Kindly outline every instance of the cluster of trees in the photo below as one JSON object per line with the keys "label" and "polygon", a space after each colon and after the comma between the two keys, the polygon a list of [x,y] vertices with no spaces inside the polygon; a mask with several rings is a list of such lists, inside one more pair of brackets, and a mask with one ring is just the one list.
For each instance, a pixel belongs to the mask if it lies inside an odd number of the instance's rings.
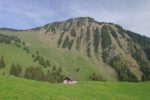
{"label": "cluster of trees", "polygon": [[110,63],[108,61],[109,55],[108,50],[103,50],[102,58],[103,58],[104,63],[108,63],[106,64]]}
{"label": "cluster of trees", "polygon": [[73,23],[73,20],[72,19],[68,19],[64,24],[63,31],[65,31],[66,32],[67,30],[68,32],[71,27]]}
{"label": "cluster of trees", "polygon": [[60,46],[63,40],[62,39],[64,35],[65,32],[61,33],[61,35],[58,40],[58,44],[57,42],[58,48]]}
{"label": "cluster of trees", "polygon": [[61,67],[57,68],[54,66],[53,66],[52,70],[48,70],[46,75],[45,76],[45,80],[52,83],[60,83],[64,81],[62,80],[66,77],[65,76],[64,74],[63,76],[62,69]]}
{"label": "cluster of trees", "polygon": [[98,53],[98,49],[100,41],[100,33],[98,28],[97,27],[94,31],[93,37],[94,41],[93,44],[94,46],[94,50],[96,54]]}
{"label": "cluster of trees", "polygon": [[79,38],[78,36],[77,38],[76,45],[76,49],[79,50],[81,45],[81,41],[84,35],[83,30],[82,28],[81,31]]}
{"label": "cluster of trees", "polygon": [[47,73],[43,71],[42,67],[33,66],[29,67],[26,68],[24,74],[23,73],[22,66],[18,64],[12,64],[10,70],[9,74],[12,75],[16,76],[17,77],[24,77],[24,78],[33,80],[42,81],[54,83],[58,83],[62,82],[65,76],[64,74],[63,76],[62,69],[61,67],[57,68],[56,68],[54,65],[52,69],[47,71]]}
{"label": "cluster of trees", "polygon": [[32,67],[26,68],[24,75],[25,78],[33,80],[44,81],[45,80],[44,77],[44,73],[42,69],[42,67],[34,67],[30,66]]}
{"label": "cluster of trees", "polygon": [[81,41],[80,37],[77,37],[76,45],[76,49],[79,50],[81,42]]}
{"label": "cluster of trees", "polygon": [[118,36],[114,29],[110,26],[108,28],[113,37],[117,39]]}
{"label": "cluster of trees", "polygon": [[72,37],[76,37],[76,33],[74,28],[73,28],[70,33]]}
{"label": "cluster of trees", "polygon": [[[54,33],[56,33],[56,29],[59,27],[59,23],[61,22],[55,22],[47,26],[46,24],[47,29],[48,28],[46,32],[44,33],[48,33],[50,31]],[[44,25],[44,27],[45,27],[45,26]]]}
{"label": "cluster of trees", "polygon": [[90,44],[91,46],[90,41],[90,29],[91,28],[87,27],[86,37],[87,49],[87,56],[90,57],[91,57],[91,53]]}
{"label": "cluster of trees", "polygon": [[150,80],[150,68],[145,66],[141,67],[141,69],[142,73],[143,71],[142,80],[142,81],[146,81]]}
{"label": "cluster of trees", "polygon": [[149,48],[145,48],[144,51],[146,55],[148,60],[150,61],[150,46]]}
{"label": "cluster of trees", "polygon": [[102,46],[104,49],[109,47],[111,44],[111,39],[108,29],[106,25],[104,25],[101,30],[102,44]]}
{"label": "cluster of trees", "polygon": [[10,44],[12,39],[14,38],[11,36],[6,35],[2,34],[0,34],[0,43]]}
{"label": "cluster of trees", "polygon": [[9,74],[12,75],[16,76],[17,77],[22,77],[22,66],[18,64],[13,63],[10,68]]}
{"label": "cluster of trees", "polygon": [[[120,48],[123,48],[122,44],[120,42],[117,34],[116,31],[110,26],[108,28],[113,37],[115,38]],[[125,36],[123,35],[123,36]],[[123,34],[123,33],[122,33]]]}
{"label": "cluster of trees", "polygon": [[19,38],[17,38],[16,37],[15,42],[16,47],[22,47],[24,51],[25,50],[28,54],[29,52],[29,47],[25,45],[27,44]]}
{"label": "cluster of trees", "polygon": [[117,31],[124,39],[125,37],[126,33],[125,35],[126,30],[124,30],[121,26],[116,24],[115,27],[116,25]]}
{"label": "cluster of trees", "polygon": [[110,61],[110,65],[117,71],[118,75],[119,82],[120,81],[124,81],[135,82],[139,81],[135,75],[130,71],[127,65],[127,62],[123,62],[119,56],[117,56],[113,57]]}
{"label": "cluster of trees", "polygon": [[142,51],[144,51],[146,56],[147,56],[147,58],[150,62],[150,39],[148,37],[140,35],[136,33],[132,32],[128,30],[126,31],[127,33],[135,43],[139,44],[142,48],[139,50],[136,48],[135,49],[137,50],[133,51],[132,50],[132,55],[136,61],[137,61],[140,66],[141,71],[143,72],[142,79],[143,81],[148,80],[150,80],[150,64],[149,64],[145,61],[144,60],[142,56]]}
{"label": "cluster of trees", "polygon": [[74,41],[74,39],[70,40],[69,41],[69,36],[66,36],[66,37],[62,45],[62,48],[68,48],[70,50],[72,47],[72,45]]}
{"label": "cluster of trees", "polygon": [[139,44],[141,47],[146,48],[150,47],[150,38],[149,38],[145,36],[143,36],[139,34],[137,34],[128,30],[126,31],[129,36],[131,37],[134,42]]}
{"label": "cluster of trees", "polygon": [[69,40],[69,36],[66,36],[66,37],[62,45],[63,48],[66,48],[68,46]]}
{"label": "cluster of trees", "polygon": [[40,55],[38,51],[37,51],[35,55],[33,53],[32,55],[33,61],[36,62],[37,62],[42,66],[46,68],[46,67],[51,66],[51,64],[49,60]]}
{"label": "cluster of trees", "polygon": [[[132,54],[133,58],[137,61],[140,66],[140,69],[143,73],[142,77],[142,81],[150,80],[150,68],[147,62],[145,62],[142,58],[141,50],[136,49],[133,53],[132,51]],[[148,51],[147,53],[149,53]],[[148,55],[147,54],[147,56],[148,56]]]}
{"label": "cluster of trees", "polygon": [[96,81],[106,81],[101,75],[94,73],[93,73],[89,75],[89,80]]}
{"label": "cluster of trees", "polygon": [[0,69],[3,68],[5,68],[6,64],[5,63],[4,58],[5,57],[1,56],[0,61]]}
{"label": "cluster of trees", "polygon": [[29,53],[29,49],[25,44],[25,42],[21,40],[21,39],[16,36],[8,35],[0,34],[0,43],[11,44],[13,43],[17,46],[15,47],[21,47],[22,46],[24,50],[28,51],[26,52]]}

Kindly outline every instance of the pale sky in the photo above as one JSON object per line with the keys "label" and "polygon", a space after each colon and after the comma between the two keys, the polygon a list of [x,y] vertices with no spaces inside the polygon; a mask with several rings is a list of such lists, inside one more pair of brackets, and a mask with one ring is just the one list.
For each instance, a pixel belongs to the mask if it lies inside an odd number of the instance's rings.
{"label": "pale sky", "polygon": [[112,22],[120,25],[124,27],[124,28],[140,34],[145,35],[150,37],[150,0],[0,0],[0,27],[14,28],[17,29],[27,29],[39,26],[56,21],[62,21],[73,17],[87,17],[87,16],[91,17],[100,22]]}

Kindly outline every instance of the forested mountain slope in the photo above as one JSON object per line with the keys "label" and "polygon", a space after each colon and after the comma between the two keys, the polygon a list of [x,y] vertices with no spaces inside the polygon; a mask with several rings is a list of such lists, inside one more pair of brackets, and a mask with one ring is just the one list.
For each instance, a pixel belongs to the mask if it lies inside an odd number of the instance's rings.
{"label": "forested mountain slope", "polygon": [[[139,81],[150,80],[150,38],[146,37],[124,29],[120,26],[112,23],[98,22],[91,18],[87,17],[79,17],[77,18],[72,18],[65,21],[52,23],[39,27],[28,30],[21,30],[1,29],[0,33],[7,35],[15,35],[21,39],[21,45],[23,48],[23,40],[25,43],[25,47],[29,48],[29,53],[33,58],[33,62],[36,66],[41,65],[44,71],[50,69],[51,69],[55,66],[58,68],[62,67],[62,71],[65,76],[70,76],[76,79],[83,80],[91,79],[94,80],[109,80],[132,81]],[[47,62],[51,62],[50,67],[44,63],[40,63],[35,61],[34,57],[38,55],[39,52],[42,57],[43,61],[49,60]],[[5,56],[4,53],[0,54]]]}

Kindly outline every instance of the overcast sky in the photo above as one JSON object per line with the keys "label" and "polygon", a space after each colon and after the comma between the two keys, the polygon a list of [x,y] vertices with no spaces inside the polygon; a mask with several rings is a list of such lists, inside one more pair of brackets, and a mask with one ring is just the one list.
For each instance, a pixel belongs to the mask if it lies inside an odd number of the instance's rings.
{"label": "overcast sky", "polygon": [[138,33],[143,34],[150,37],[150,0],[0,0],[0,27],[5,27],[19,29],[26,29],[35,27],[39,26],[56,21],[61,21],[74,17],[84,17],[88,16],[93,18],[98,21],[103,22],[103,21],[107,22],[111,22],[119,24],[125,28]]}

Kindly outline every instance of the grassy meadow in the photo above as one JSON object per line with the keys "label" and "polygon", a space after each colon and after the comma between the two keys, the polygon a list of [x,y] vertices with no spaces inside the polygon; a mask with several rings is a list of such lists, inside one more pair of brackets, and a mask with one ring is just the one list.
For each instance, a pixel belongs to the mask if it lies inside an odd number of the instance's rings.
{"label": "grassy meadow", "polygon": [[0,100],[149,100],[150,96],[150,82],[137,83],[117,82],[100,82],[86,81],[80,82],[74,85],[65,85],[60,83],[60,84],[34,81],[33,80],[29,80],[18,78],[12,77],[0,76]]}

